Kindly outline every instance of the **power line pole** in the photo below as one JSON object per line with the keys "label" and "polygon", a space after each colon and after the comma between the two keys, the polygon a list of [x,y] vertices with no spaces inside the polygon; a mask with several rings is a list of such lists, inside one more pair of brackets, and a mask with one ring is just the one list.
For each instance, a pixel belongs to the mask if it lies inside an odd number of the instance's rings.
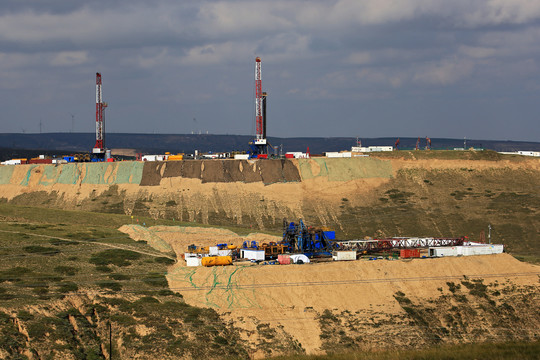
{"label": "power line pole", "polygon": [[112,325],[110,321],[108,321],[109,333],[109,360],[112,360]]}

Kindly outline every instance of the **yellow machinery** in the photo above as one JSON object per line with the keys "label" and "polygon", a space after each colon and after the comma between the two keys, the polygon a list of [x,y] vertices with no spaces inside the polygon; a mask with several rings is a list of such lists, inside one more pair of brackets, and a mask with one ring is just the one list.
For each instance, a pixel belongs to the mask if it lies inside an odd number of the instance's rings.
{"label": "yellow machinery", "polygon": [[169,155],[168,157],[168,161],[182,161],[183,159],[184,154],[178,154],[176,155]]}
{"label": "yellow machinery", "polygon": [[284,245],[275,243],[276,242],[271,242],[269,243],[263,243],[261,246],[261,250],[262,248],[265,252],[265,257],[268,258],[277,258],[277,255],[286,253],[286,248]]}
{"label": "yellow machinery", "polygon": [[232,257],[230,256],[210,256],[208,257],[203,257],[201,260],[201,265],[206,267],[217,266],[222,266],[231,265],[232,263]]}

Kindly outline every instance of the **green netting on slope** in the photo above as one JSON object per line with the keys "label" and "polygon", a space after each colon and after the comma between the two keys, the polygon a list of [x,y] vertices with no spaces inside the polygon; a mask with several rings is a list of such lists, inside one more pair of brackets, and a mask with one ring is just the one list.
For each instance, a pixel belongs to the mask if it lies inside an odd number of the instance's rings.
{"label": "green netting on slope", "polygon": [[255,265],[248,265],[216,266],[203,278],[195,281],[194,276],[201,267],[191,267],[177,266],[167,276],[174,282],[180,282],[185,283],[180,287],[192,287],[196,289],[201,289],[204,293],[204,299],[199,297],[200,305],[221,309],[238,309],[261,308],[256,299],[257,295],[255,287],[249,288],[240,288],[237,279],[238,275],[248,267]]}
{"label": "green netting on slope", "polygon": [[117,173],[115,181],[116,184],[125,184],[127,183],[132,184],[140,184],[142,177],[144,163],[139,161],[138,162],[134,161],[125,161],[116,163],[117,169]]}
{"label": "green netting on slope", "polygon": [[[317,177],[327,177],[329,181],[348,181],[356,179],[371,178],[392,178],[392,166],[391,161],[365,157],[359,157],[357,158],[326,158],[298,159],[299,168],[303,180],[310,179]],[[317,166],[321,169],[317,175],[313,175],[313,167]]]}
{"label": "green netting on slope", "polygon": [[32,171],[37,165],[31,165],[27,167],[27,172],[23,180],[21,181],[20,185],[24,186],[28,186]]}
{"label": "green netting on slope", "polygon": [[61,171],[61,167],[60,166],[50,165],[44,165],[43,168],[43,173],[40,179],[40,180],[39,184],[42,185],[47,186],[52,185],[58,182],[58,178]]}
{"label": "green netting on slope", "polygon": [[106,184],[104,178],[105,172],[110,164],[108,163],[88,163],[83,165],[85,168],[85,175],[81,182],[84,184]]}
{"label": "green netting on slope", "polygon": [[81,168],[82,164],[71,163],[73,164],[64,164],[59,167],[59,174],[57,179],[57,183],[64,184],[76,184],[79,179],[81,175]]}
{"label": "green netting on slope", "polygon": [[15,165],[2,165],[4,166],[0,166],[0,185],[2,185],[9,184],[14,170]]}

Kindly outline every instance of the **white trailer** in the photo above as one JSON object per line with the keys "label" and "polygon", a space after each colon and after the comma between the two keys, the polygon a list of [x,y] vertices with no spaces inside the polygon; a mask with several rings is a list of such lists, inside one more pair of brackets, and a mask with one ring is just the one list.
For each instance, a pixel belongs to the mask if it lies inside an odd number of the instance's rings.
{"label": "white trailer", "polygon": [[356,260],[356,251],[335,251],[332,256],[332,259],[335,261],[341,261]]}
{"label": "white trailer", "polygon": [[265,252],[264,250],[246,249],[241,249],[240,252],[240,257],[243,258],[256,261],[264,261],[265,259]]}
{"label": "white trailer", "polygon": [[449,247],[429,247],[429,256],[432,257],[457,256],[490,255],[493,254],[498,254],[503,253],[504,249],[504,245],[500,244],[473,244],[469,245]]}

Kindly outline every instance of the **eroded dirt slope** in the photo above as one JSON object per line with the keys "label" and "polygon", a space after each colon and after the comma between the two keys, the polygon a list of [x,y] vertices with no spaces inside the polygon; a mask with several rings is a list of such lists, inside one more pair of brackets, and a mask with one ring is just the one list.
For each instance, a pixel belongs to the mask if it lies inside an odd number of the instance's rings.
{"label": "eroded dirt slope", "polygon": [[319,158],[309,159],[253,161],[213,160],[170,162],[126,162],[98,164],[0,166],[0,197],[13,203],[107,212],[219,225],[235,224],[240,226],[279,231],[284,218],[292,221],[301,218],[311,225],[325,225],[336,229],[340,238],[362,238],[366,236],[467,236],[477,241],[491,223],[493,241],[505,243],[514,252],[540,254],[537,240],[540,233],[540,159],[502,160],[381,159],[371,158],[336,159]]}
{"label": "eroded dirt slope", "polygon": [[[454,258],[431,259],[336,262],[301,265],[256,265],[249,263],[238,263],[234,266],[206,268],[188,268],[182,260],[169,268],[167,277],[171,290],[182,293],[188,304],[213,308],[244,330],[243,337],[250,341],[250,333],[265,327],[270,331],[282,330],[308,353],[318,353],[343,348],[380,348],[380,339],[392,337],[394,346],[416,346],[445,342],[490,340],[499,341],[503,338],[533,340],[540,335],[540,311],[538,298],[540,267],[518,261],[508,254]],[[212,244],[211,238],[221,241],[234,240],[235,236],[224,230],[215,230],[213,238],[210,229],[173,227],[145,228],[146,235],[163,240],[176,250],[179,259],[189,243]],[[126,226],[122,230],[135,236],[142,234],[136,227]],[[258,239],[264,241],[265,235],[258,235]]]}

